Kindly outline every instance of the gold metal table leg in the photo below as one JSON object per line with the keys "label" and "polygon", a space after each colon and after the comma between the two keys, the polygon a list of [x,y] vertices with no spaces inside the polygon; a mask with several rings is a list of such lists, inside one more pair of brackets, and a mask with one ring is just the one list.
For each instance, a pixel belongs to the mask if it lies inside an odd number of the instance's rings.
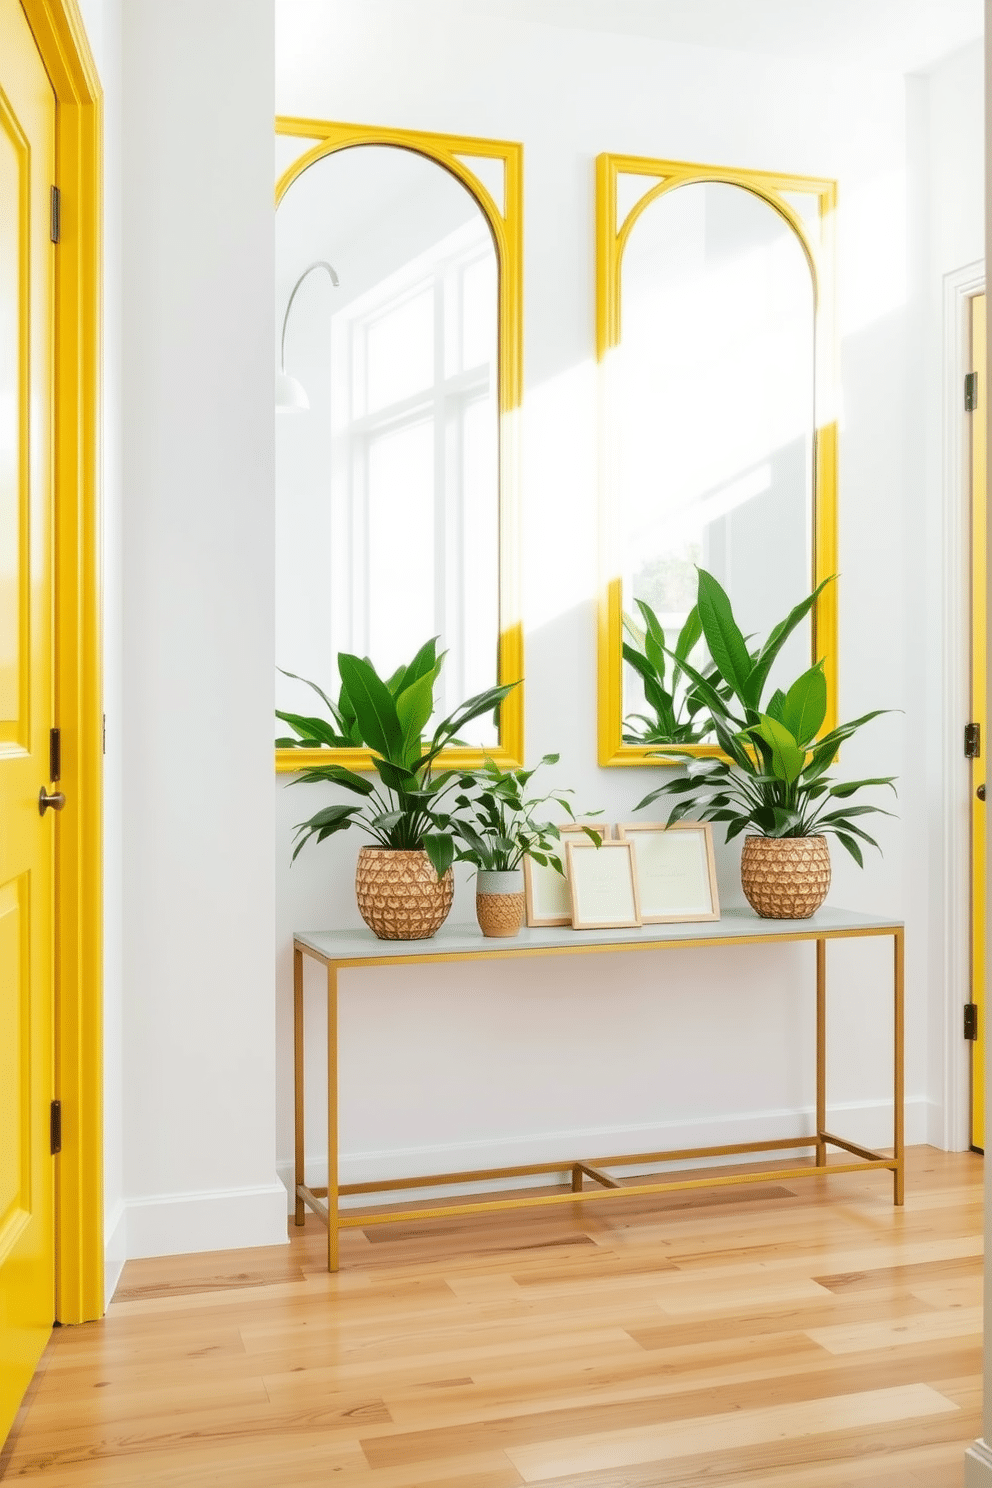
{"label": "gold metal table leg", "polygon": [[295,1140],[294,1181],[295,1225],[302,1226],[305,1221],[305,1205],[299,1194],[299,1187],[305,1183],[305,1165],[304,1040],[303,975],[303,953],[298,947],[294,947],[294,1063],[295,1093],[294,1132]]}
{"label": "gold metal table leg", "polygon": [[817,1139],[815,1163],[818,1168],[826,1166],[827,1155],[824,1137],[826,1129],[826,941],[822,938],[816,940],[816,1127]]}
{"label": "gold metal table leg", "polygon": [[327,1062],[328,1172],[327,1195],[328,1221],[328,1270],[335,1273],[339,1268],[338,1081],[338,1035],[337,968],[330,964],[327,969]]}
{"label": "gold metal table leg", "polygon": [[898,928],[893,936],[894,948],[894,1157],[897,1165],[893,1173],[894,1191],[894,1203],[901,1206],[904,1202],[905,1176],[904,1137],[904,1003],[905,959],[904,928]]}

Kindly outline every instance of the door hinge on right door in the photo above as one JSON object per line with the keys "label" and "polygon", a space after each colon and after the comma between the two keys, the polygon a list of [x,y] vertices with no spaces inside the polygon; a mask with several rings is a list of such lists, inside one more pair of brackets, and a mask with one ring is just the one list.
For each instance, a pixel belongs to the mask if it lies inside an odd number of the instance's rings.
{"label": "door hinge on right door", "polygon": [[62,1110],[60,1100],[52,1100],[50,1114],[50,1149],[52,1155],[58,1155],[62,1149]]}
{"label": "door hinge on right door", "polygon": [[969,1003],[964,1005],[963,1032],[964,1039],[968,1041],[976,1041],[978,1037],[978,1008],[976,1003]]}
{"label": "door hinge on right door", "polygon": [[976,759],[980,757],[981,751],[981,725],[976,722],[968,722],[964,728],[964,756],[968,759]]}
{"label": "door hinge on right door", "polygon": [[969,372],[965,378],[964,392],[965,398],[964,405],[967,412],[976,411],[978,404],[978,372]]}

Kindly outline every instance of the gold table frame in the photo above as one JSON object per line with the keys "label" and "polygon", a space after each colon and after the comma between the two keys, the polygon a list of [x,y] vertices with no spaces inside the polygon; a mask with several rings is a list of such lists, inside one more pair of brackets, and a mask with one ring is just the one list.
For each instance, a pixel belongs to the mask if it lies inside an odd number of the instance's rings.
{"label": "gold table frame", "polygon": [[[904,924],[830,908],[805,921],[764,921],[746,910],[725,910],[719,922],[646,927],[640,930],[574,931],[570,929],[528,929],[515,939],[486,939],[473,927],[444,927],[433,939],[414,942],[377,941],[369,931],[295,933],[294,942],[295,1224],[301,1226],[308,1206],[328,1227],[328,1271],[338,1271],[340,1230],[573,1202],[646,1195],[768,1180],[788,1180],[873,1169],[892,1171],[894,1205],[904,1203]],[[816,1134],[658,1152],[611,1155],[341,1185],[338,1174],[338,972],[369,967],[525,957],[787,943],[816,942]],[[893,939],[893,1017],[894,1021],[893,1152],[891,1157],[826,1131],[826,947],[829,940],[883,936]],[[328,1187],[311,1189],[305,1182],[303,957],[311,958],[326,967],[328,1096]],[[378,1209],[360,1214],[340,1211],[341,1197],[558,1173],[571,1168],[571,1188],[561,1193],[461,1201],[412,1209]],[[802,1148],[815,1147],[815,1165],[708,1176],[705,1168],[689,1178],[621,1184],[602,1169]],[[827,1165],[827,1147],[836,1147],[855,1160]],[[584,1190],[585,1177],[599,1186]]]}

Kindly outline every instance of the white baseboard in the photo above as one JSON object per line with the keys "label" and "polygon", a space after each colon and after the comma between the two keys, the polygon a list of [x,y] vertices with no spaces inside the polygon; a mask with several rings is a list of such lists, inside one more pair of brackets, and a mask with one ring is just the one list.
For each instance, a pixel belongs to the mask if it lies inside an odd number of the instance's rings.
{"label": "white baseboard", "polygon": [[964,1488],[992,1488],[992,1448],[982,1439],[978,1439],[965,1451],[965,1465]]}
{"label": "white baseboard", "polygon": [[122,1223],[126,1226],[126,1251],[128,1259],[284,1244],[288,1242],[285,1206],[285,1190],[281,1181],[253,1188],[157,1195],[126,1201]]}
{"label": "white baseboard", "polygon": [[[815,1124],[812,1110],[780,1110],[691,1122],[548,1132],[521,1137],[340,1155],[338,1180],[343,1184],[439,1173],[514,1166],[562,1160],[562,1179],[571,1161],[581,1158],[591,1161],[608,1154],[677,1150],[810,1134]],[[827,1125],[835,1134],[874,1148],[892,1147],[891,1102],[881,1101],[828,1107]],[[450,1196],[466,1191],[483,1192],[547,1184],[555,1175],[532,1176],[417,1189],[408,1199]],[[928,1102],[922,1097],[905,1102],[906,1145],[928,1143]],[[324,1187],[327,1181],[327,1153],[307,1156],[306,1180],[309,1187]],[[678,1163],[681,1169],[755,1160],[755,1153]],[[394,1193],[345,1197],[341,1207],[397,1202]],[[276,1166],[292,1208],[294,1162],[285,1159]],[[785,1151],[770,1156],[788,1157]]]}
{"label": "white baseboard", "polygon": [[123,1200],[118,1200],[112,1212],[105,1220],[104,1267],[104,1280],[105,1308],[109,1306],[120,1279],[127,1256],[127,1206]]}

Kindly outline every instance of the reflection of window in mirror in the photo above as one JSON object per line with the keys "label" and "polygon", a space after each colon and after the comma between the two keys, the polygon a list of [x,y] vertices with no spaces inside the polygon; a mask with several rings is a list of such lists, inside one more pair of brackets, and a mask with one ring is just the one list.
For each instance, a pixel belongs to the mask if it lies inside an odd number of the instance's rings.
{"label": "reflection of window in mirror", "polygon": [[[285,370],[304,387],[310,411],[288,410],[277,419],[277,661],[336,695],[338,652],[368,655],[381,676],[388,676],[434,634],[447,654],[436,694],[439,717],[451,714],[464,699],[508,678],[506,595],[500,517],[506,482],[500,459],[501,325],[509,308],[502,301],[498,238],[475,193],[445,165],[414,149],[389,143],[359,143],[321,154],[297,174],[283,194],[276,215],[277,322],[301,272],[318,258],[333,263],[338,283],[318,274],[303,284],[286,325]],[[505,713],[499,730],[491,714],[466,727],[464,744],[496,754],[506,753]],[[299,682],[279,677],[276,706],[289,711],[314,712],[313,697]],[[512,263],[502,277],[513,283]]]}
{"label": "reflection of window in mirror", "polygon": [[[663,186],[643,175],[634,179],[634,210],[610,234],[611,263],[600,264],[600,298],[615,294],[615,303],[601,305],[601,355],[607,364],[611,460],[604,493],[609,540],[604,658],[601,654],[601,763],[642,763],[647,747],[665,742],[713,745],[688,705],[691,682],[665,660],[662,707],[654,680],[629,662],[631,650],[644,652],[647,629],[673,650],[696,600],[697,565],[711,571],[727,591],[744,630],[759,643],[829,570],[823,505],[832,507],[831,468],[818,469],[817,348],[817,286],[810,246],[777,200],[732,179],[688,179]],[[823,616],[817,629],[808,621],[795,632],[778,659],[769,683],[794,676],[827,650]],[[705,645],[697,641],[689,659],[706,670]],[[829,183],[814,182],[815,201]]]}

